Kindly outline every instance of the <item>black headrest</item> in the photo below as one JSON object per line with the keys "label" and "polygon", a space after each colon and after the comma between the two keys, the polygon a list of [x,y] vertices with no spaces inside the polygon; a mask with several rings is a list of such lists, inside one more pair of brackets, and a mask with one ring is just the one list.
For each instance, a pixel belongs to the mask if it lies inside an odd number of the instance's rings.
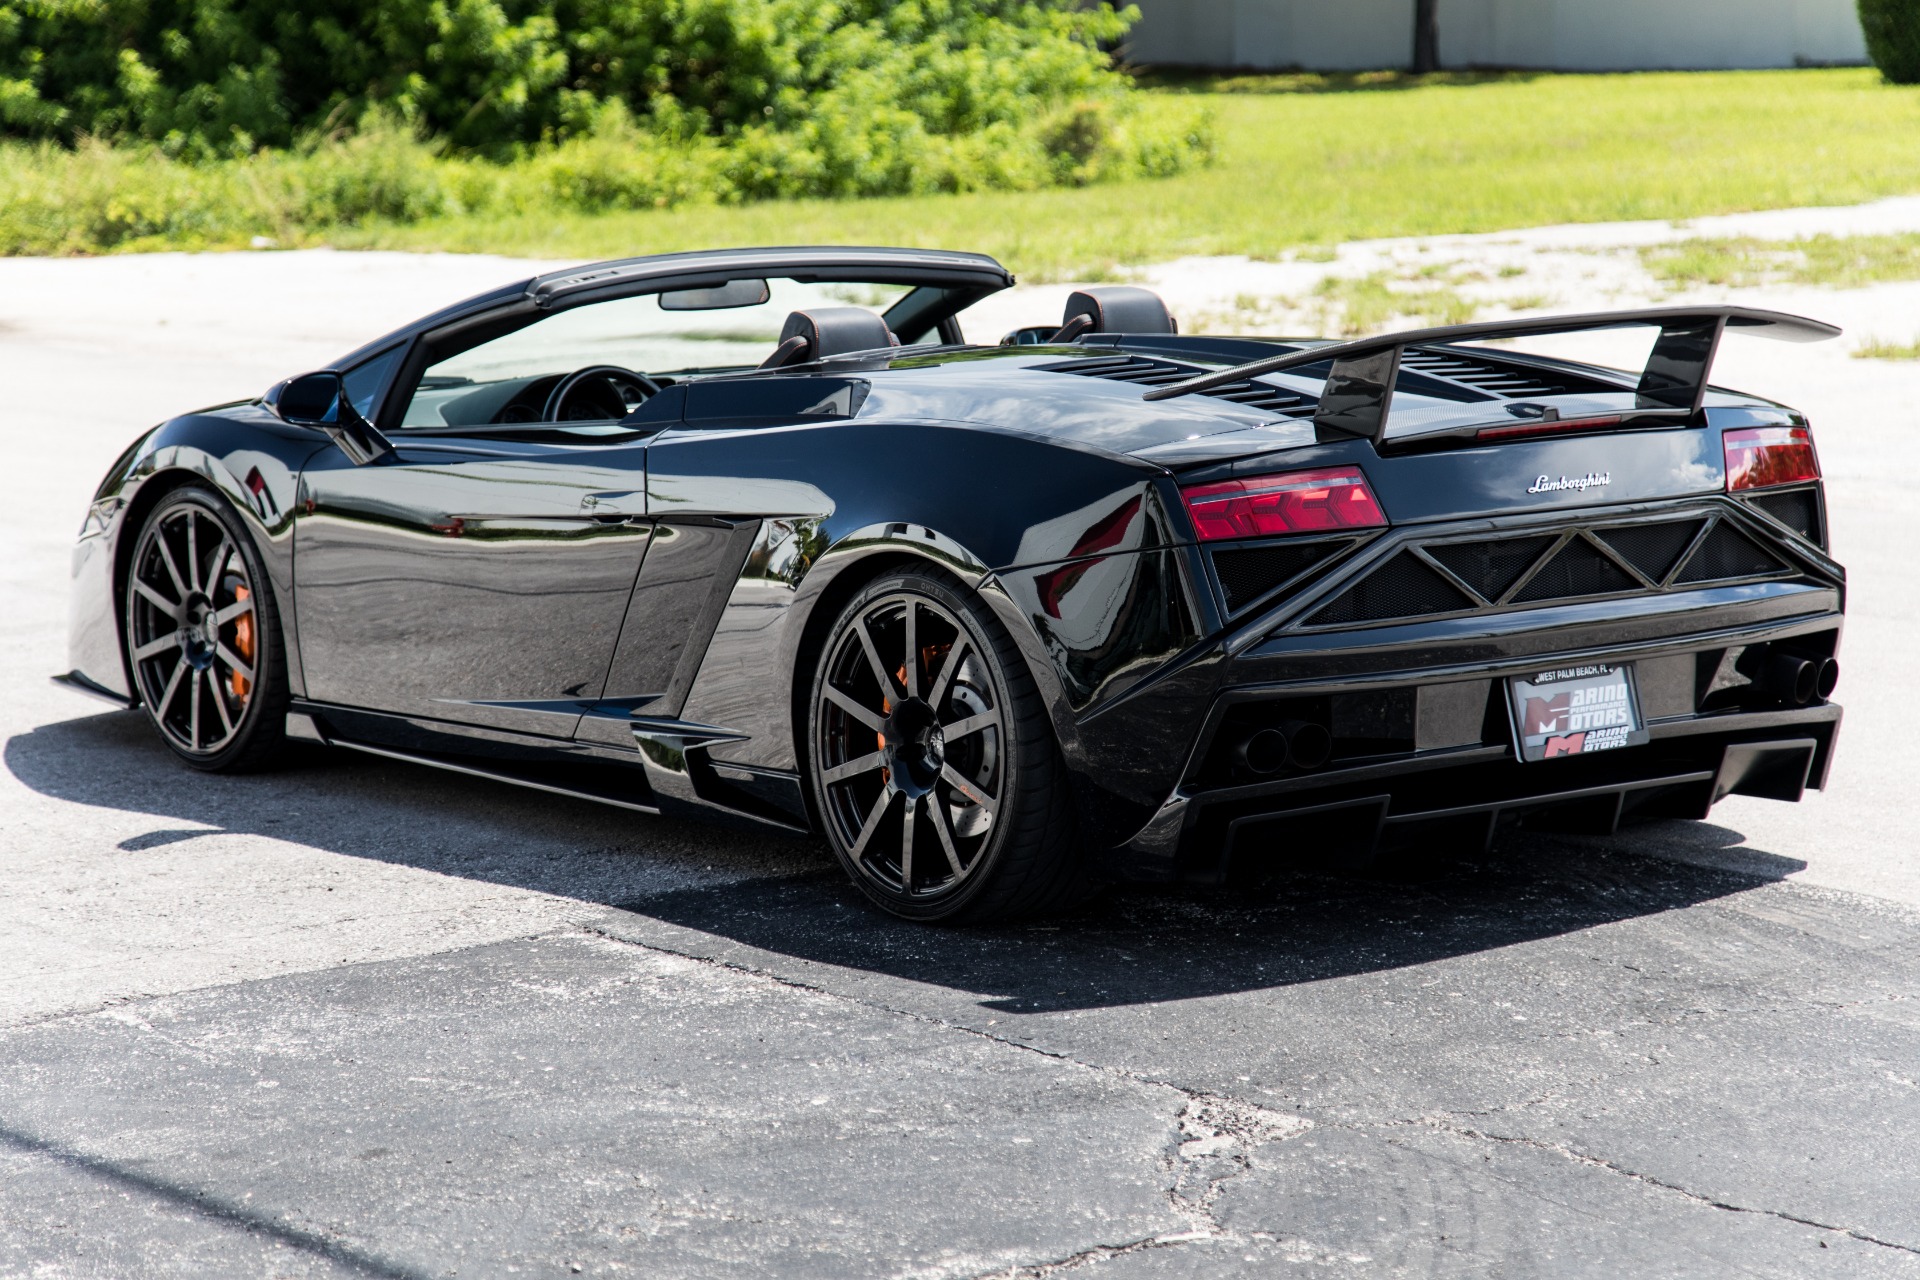
{"label": "black headrest", "polygon": [[[1081,333],[1173,334],[1177,331],[1175,323],[1161,298],[1150,290],[1132,286],[1095,286],[1074,292],[1068,299],[1063,316],[1063,332],[1071,327],[1075,336]],[[1078,317],[1086,317],[1086,322],[1075,324]]]}
{"label": "black headrest", "polygon": [[780,345],[762,368],[776,367],[851,353],[898,346],[898,341],[879,314],[858,307],[823,307],[791,312],[782,328]]}

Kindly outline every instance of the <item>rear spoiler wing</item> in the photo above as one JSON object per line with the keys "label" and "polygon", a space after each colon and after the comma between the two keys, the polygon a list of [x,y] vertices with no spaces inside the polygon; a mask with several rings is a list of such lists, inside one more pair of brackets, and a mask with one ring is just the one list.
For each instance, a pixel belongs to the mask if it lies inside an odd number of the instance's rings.
{"label": "rear spoiler wing", "polygon": [[1477,323],[1413,330],[1291,352],[1202,375],[1148,391],[1143,399],[1157,401],[1194,393],[1268,373],[1331,363],[1313,423],[1323,439],[1359,437],[1381,446],[1403,350],[1412,347],[1655,325],[1660,331],[1638,380],[1636,414],[1686,419],[1698,413],[1706,393],[1708,375],[1721,334],[1729,328],[1779,340],[1810,343],[1840,336],[1841,329],[1823,322],[1778,312],[1731,306],[1642,309]]}

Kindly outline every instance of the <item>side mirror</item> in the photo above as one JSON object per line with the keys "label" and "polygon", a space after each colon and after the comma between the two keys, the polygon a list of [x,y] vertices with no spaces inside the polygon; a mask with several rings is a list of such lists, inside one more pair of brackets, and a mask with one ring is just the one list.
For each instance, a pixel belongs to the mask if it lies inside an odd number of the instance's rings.
{"label": "side mirror", "polygon": [[282,384],[272,399],[272,408],[281,419],[293,425],[324,429],[334,424],[343,389],[343,380],[337,372],[323,371],[300,375]]}
{"label": "side mirror", "polygon": [[275,414],[290,425],[313,428],[326,432],[355,465],[366,465],[392,452],[392,445],[373,424],[364,419],[345,397],[342,375],[330,370],[305,374],[285,381],[267,395],[266,403]]}

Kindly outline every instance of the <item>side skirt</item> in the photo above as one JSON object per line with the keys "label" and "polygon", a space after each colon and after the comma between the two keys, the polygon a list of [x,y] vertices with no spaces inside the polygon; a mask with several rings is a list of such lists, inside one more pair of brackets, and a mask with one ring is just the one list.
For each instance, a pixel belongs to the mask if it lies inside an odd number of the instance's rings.
{"label": "side skirt", "polygon": [[705,748],[689,744],[680,754],[684,761],[664,790],[659,784],[660,769],[647,754],[644,740],[630,751],[597,744],[296,700],[286,719],[289,737],[648,814],[721,820],[759,830],[805,835],[808,831],[771,799],[800,791],[797,777],[742,779],[720,775],[705,758]]}
{"label": "side skirt", "polygon": [[394,750],[369,744],[344,740],[333,740],[330,745],[381,757],[420,764],[449,771],[579,799],[589,800],[642,813],[658,815],[661,811],[654,805],[576,788],[565,787],[504,771],[486,768],[445,758]]}

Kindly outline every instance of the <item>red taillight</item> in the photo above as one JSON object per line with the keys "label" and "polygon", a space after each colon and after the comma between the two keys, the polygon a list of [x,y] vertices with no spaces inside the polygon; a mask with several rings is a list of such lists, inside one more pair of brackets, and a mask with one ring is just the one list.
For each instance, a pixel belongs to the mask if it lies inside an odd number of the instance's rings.
{"label": "red taillight", "polygon": [[1384,526],[1389,523],[1359,468],[1344,468],[1235,479],[1187,487],[1182,491],[1201,541],[1210,541]]}
{"label": "red taillight", "polygon": [[1770,487],[1820,479],[1820,471],[1808,428],[1795,426],[1751,428],[1723,432],[1723,446],[1726,468],[1726,487],[1729,492]]}

